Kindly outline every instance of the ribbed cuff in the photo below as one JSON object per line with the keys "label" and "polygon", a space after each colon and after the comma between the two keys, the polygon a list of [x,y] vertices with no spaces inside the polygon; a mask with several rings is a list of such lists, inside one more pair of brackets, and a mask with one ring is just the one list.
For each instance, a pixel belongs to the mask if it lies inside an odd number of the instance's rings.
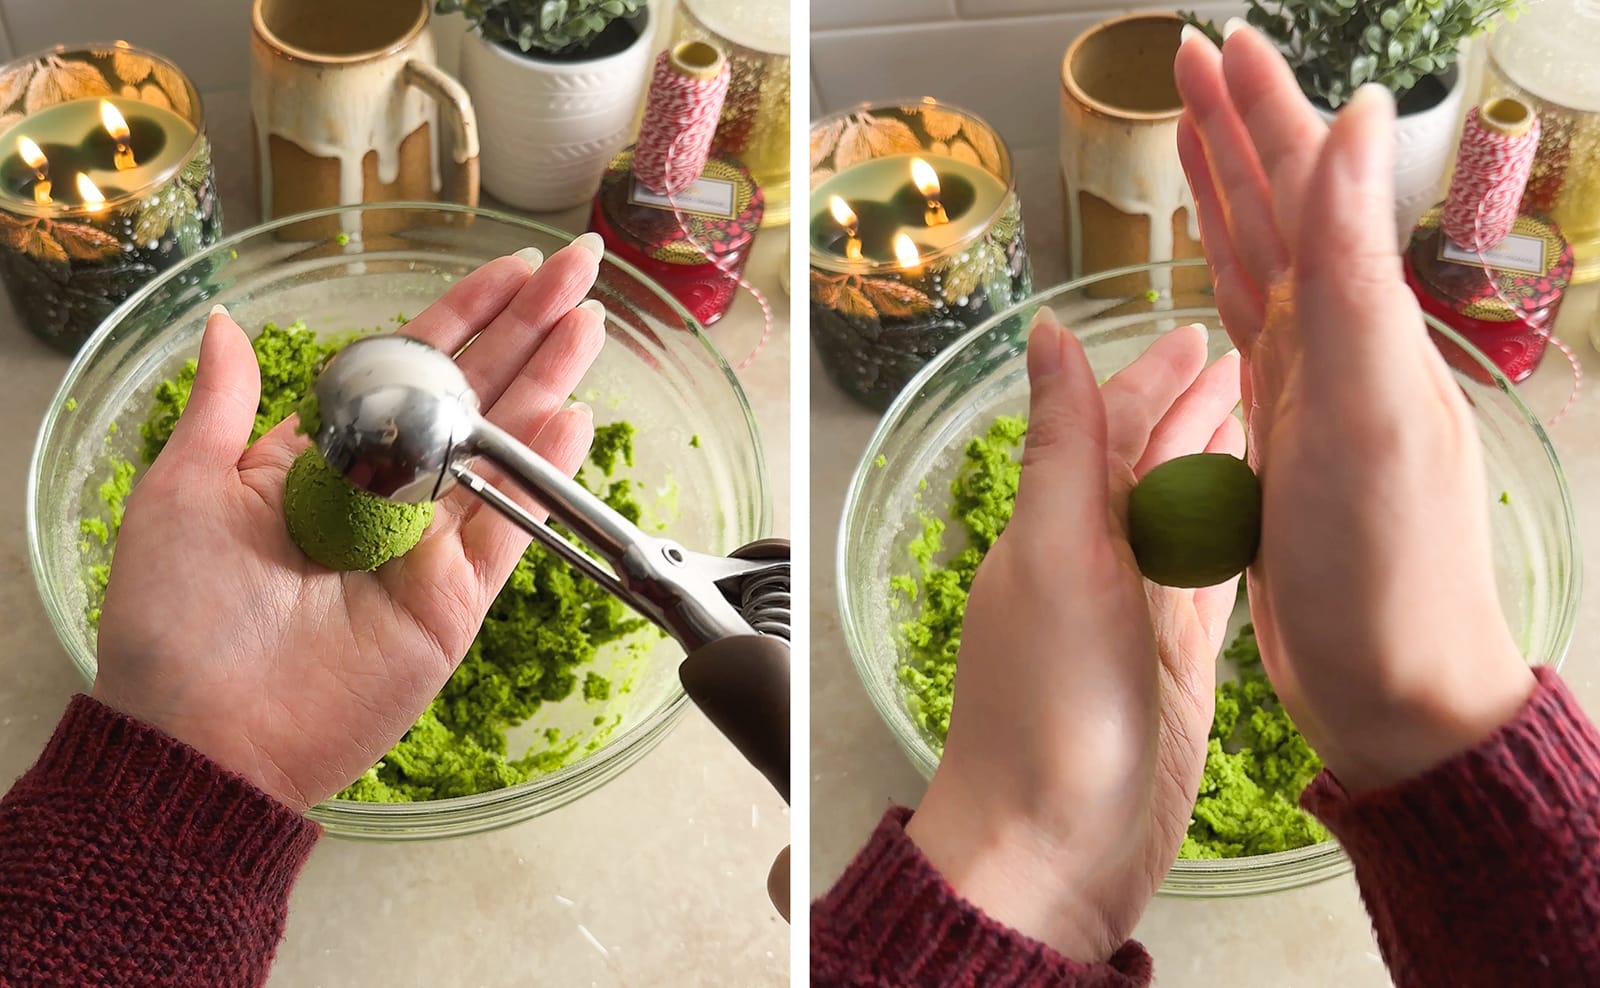
{"label": "ribbed cuff", "polygon": [[813,906],[812,953],[814,975],[851,975],[852,983],[913,986],[978,985],[995,988],[1054,985],[1078,988],[1132,988],[1149,984],[1153,963],[1144,948],[1130,939],[1105,964],[1081,964],[995,921],[957,893],[927,859],[903,829],[912,812],[896,806],[886,813],[870,840],[834,888]]}
{"label": "ribbed cuff", "polygon": [[1596,834],[1578,834],[1575,813],[1591,813],[1600,779],[1600,735],[1553,669],[1535,668],[1538,685],[1519,715],[1477,746],[1399,785],[1352,797],[1327,770],[1318,775],[1302,794],[1301,804],[1320,819],[1337,838],[1360,870],[1381,874],[1384,882],[1416,880],[1431,888],[1446,883],[1452,874],[1469,883],[1488,865],[1545,859]]}
{"label": "ribbed cuff", "polygon": [[107,825],[135,830],[156,845],[235,884],[242,895],[284,898],[320,834],[320,828],[234,773],[222,768],[192,747],[82,694],[74,698],[36,765],[17,782],[6,800],[63,797],[103,805]]}

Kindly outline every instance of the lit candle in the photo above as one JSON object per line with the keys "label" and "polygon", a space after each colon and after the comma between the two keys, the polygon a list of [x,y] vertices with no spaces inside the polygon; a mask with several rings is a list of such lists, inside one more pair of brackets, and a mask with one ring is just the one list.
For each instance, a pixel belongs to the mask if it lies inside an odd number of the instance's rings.
{"label": "lit candle", "polygon": [[859,239],[859,223],[856,215],[845,200],[837,196],[831,196],[829,202],[830,211],[834,219],[844,230],[847,238],[846,251],[847,259],[857,261],[862,259],[861,243]]}
{"label": "lit candle", "polygon": [[940,180],[936,171],[927,161],[919,157],[914,157],[911,161],[911,170],[913,183],[926,200],[925,224],[930,227],[942,225],[949,222],[949,218],[940,200],[941,190]]}
{"label": "lit candle", "polygon": [[135,168],[137,164],[132,150],[127,143],[131,136],[129,127],[125,119],[114,104],[106,100],[101,100],[99,107],[101,120],[106,131],[115,143],[114,166],[119,171]]}
{"label": "lit candle", "polygon": [[975,117],[928,101],[909,104],[853,108],[817,122],[812,131],[810,330],[824,367],[835,383],[858,400],[881,410],[935,354],[971,329],[1031,294],[1031,275],[1009,160],[996,134]]}
{"label": "lit candle", "polygon": [[23,160],[34,172],[35,176],[32,191],[35,202],[41,204],[51,203],[51,192],[52,186],[48,172],[48,159],[35,141],[25,135],[18,138],[18,151]]}
{"label": "lit candle", "polygon": [[27,328],[61,350],[74,351],[114,308],[162,272],[221,238],[221,216],[207,141],[200,127],[200,99],[188,79],[169,61],[119,42],[111,46],[62,48],[0,68],[0,78],[32,79],[0,106],[0,118],[13,122],[0,129],[0,272],[18,315]]}
{"label": "lit candle", "polygon": [[105,207],[105,196],[90,178],[86,174],[79,172],[76,177],[76,184],[79,197],[85,209],[91,213],[97,213],[103,211]]}

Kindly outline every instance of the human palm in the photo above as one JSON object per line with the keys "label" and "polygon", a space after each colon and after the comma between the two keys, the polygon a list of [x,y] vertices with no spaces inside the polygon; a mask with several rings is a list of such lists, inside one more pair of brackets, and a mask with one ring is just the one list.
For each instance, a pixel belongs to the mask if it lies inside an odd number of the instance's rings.
{"label": "human palm", "polygon": [[[247,447],[259,396],[259,374],[249,340],[225,313],[216,313],[207,324],[191,398],[168,444],[129,498],[99,628],[97,698],[188,743],[298,811],[331,796],[366,770],[412,725],[464,656],[489,606],[528,543],[526,535],[462,489],[437,503],[434,520],[414,550],[372,572],[332,572],[306,558],[287,534],[282,508],[285,474],[307,442],[283,422]],[[585,406],[562,407],[604,342],[603,316],[591,305],[576,307],[597,277],[597,252],[585,240],[539,263],[508,256],[481,267],[404,327],[404,332],[452,353],[473,342],[457,359],[490,418],[569,474],[577,470],[593,437],[592,419]]]}

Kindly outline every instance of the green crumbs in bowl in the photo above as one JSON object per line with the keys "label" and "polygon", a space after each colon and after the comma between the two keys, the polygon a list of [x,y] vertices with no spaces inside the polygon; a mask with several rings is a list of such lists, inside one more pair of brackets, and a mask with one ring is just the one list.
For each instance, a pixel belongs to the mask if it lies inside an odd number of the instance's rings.
{"label": "green crumbs in bowl", "polygon": [[[907,545],[915,569],[891,577],[895,608],[911,615],[899,627],[901,661],[897,672],[908,712],[937,750],[941,751],[949,728],[956,665],[966,601],[979,564],[1010,521],[1021,470],[1018,456],[1026,431],[1025,419],[1003,415],[967,446],[951,487],[947,518],[925,512],[918,520],[919,534]],[[1328,840],[1327,832],[1296,803],[1301,791],[1322,766],[1287,716],[1261,667],[1252,627],[1246,625],[1223,653],[1237,677],[1216,687],[1216,713],[1208,740],[1207,759],[1194,813],[1180,852],[1180,858],[1235,858],[1288,850]],[[945,551],[946,534],[952,524],[965,536],[963,546]]]}
{"label": "green crumbs in bowl", "polygon": [[[613,682],[592,668],[601,649],[614,644],[633,651],[649,646],[650,627],[604,590],[535,543],[526,552],[494,603],[461,665],[420,719],[382,760],[342,793],[339,798],[370,802],[411,802],[470,795],[504,788],[556,770],[599,748],[622,720],[603,705],[629,692],[629,682]],[[252,344],[261,367],[262,391],[252,442],[299,408],[324,361],[358,333],[325,339],[299,322],[284,328],[269,322]],[[138,464],[113,456],[100,489],[101,515],[82,520],[82,547],[87,559],[87,621],[97,624],[125,499],[139,470]],[[625,421],[597,427],[592,454],[578,478],[619,512],[637,522],[642,512],[631,480],[621,473],[633,465],[634,427]],[[141,428],[141,457],[148,466],[165,446],[188,399],[196,367],[192,361],[156,388]],[[545,705],[574,697],[596,709],[592,732],[543,730],[525,750],[511,751],[506,732],[524,723]]]}

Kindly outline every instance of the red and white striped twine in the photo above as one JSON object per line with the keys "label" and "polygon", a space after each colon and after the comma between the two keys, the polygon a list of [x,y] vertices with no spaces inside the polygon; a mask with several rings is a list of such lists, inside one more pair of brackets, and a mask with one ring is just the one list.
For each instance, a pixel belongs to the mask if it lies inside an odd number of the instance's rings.
{"label": "red and white striped twine", "polygon": [[1500,243],[1510,232],[1517,217],[1540,137],[1539,119],[1526,105],[1521,105],[1522,120],[1532,120],[1523,130],[1498,122],[1492,111],[1486,120],[1482,107],[1474,107],[1468,116],[1459,147],[1458,161],[1441,217],[1441,229],[1453,243],[1468,250],[1485,251]]}
{"label": "red and white striped twine", "polygon": [[[695,237],[675,197],[700,177],[706,165],[730,79],[730,69],[725,58],[715,79],[707,80],[685,75],[672,61],[670,52],[664,52],[658,59],[633,160],[634,174],[649,188],[666,197],[686,242],[695,248],[724,275],[753,297],[763,313],[763,330],[751,352],[733,368],[740,372],[751,365],[769,340],[773,329],[773,310],[764,294],[734,269],[732,262]],[[709,121],[702,130],[702,120]]]}
{"label": "red and white striped twine", "polygon": [[732,74],[727,60],[719,54],[715,75],[698,75],[674,58],[676,51],[666,51],[658,57],[649,91],[633,162],[635,176],[654,193],[671,196],[683,192],[699,178],[706,166]]}

